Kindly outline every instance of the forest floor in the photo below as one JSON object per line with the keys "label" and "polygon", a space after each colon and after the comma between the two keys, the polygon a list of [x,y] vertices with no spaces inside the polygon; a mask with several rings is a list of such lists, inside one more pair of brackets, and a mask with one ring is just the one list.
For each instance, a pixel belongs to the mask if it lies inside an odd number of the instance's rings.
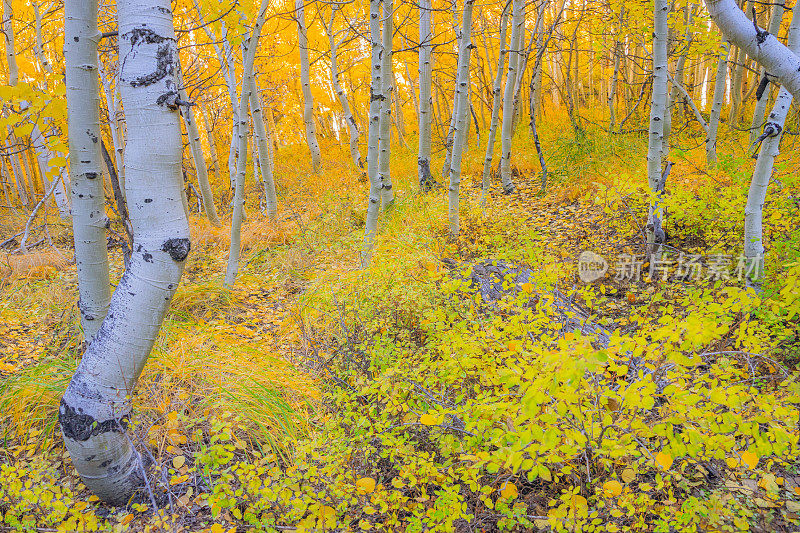
{"label": "forest floor", "polygon": [[[647,275],[642,233],[647,214],[645,138],[593,131],[577,136],[542,127],[551,180],[544,194],[533,144],[522,135],[514,156],[517,191],[506,196],[495,186],[484,208],[479,207],[481,150],[467,153],[462,191],[462,234],[454,241],[446,235],[446,196],[441,189],[423,195],[416,186],[416,154],[396,145],[392,168],[396,201],[382,216],[372,267],[360,269],[367,187],[340,147],[330,146],[322,170],[315,176],[302,149],[281,149],[275,162],[281,207],[279,221],[268,221],[258,210],[256,185],[250,186],[241,273],[232,291],[222,288],[229,237],[227,227],[216,229],[193,210],[192,249],[181,285],[135,393],[131,437],[153,460],[149,491],[125,508],[109,508],[90,495],[73,470],[57,430],[57,402],[80,358],[82,345],[69,227],[51,227],[54,247],[40,246],[24,256],[7,256],[0,272],[0,531],[245,531],[249,530],[526,531],[796,531],[800,521],[800,464],[797,460],[800,394],[795,367],[800,355],[800,179],[800,159],[788,138],[765,209],[765,235],[770,248],[763,294],[745,290],[734,272],[741,249],[742,215],[753,159],[722,156],[718,170],[705,172],[698,138],[680,139],[693,149],[673,150],[668,188],[668,248],[676,260],[665,277]],[[589,321],[614,332],[609,345],[567,329],[550,304],[553,287],[566,294]],[[504,299],[487,303],[465,281],[471,266],[493,262],[508,274]],[[587,284],[579,280],[576,259],[586,250],[603,256],[611,266],[606,276]],[[114,280],[122,274],[121,249],[111,246]],[[708,279],[707,273],[724,258],[728,279]],[[693,256],[701,271],[675,272],[680,263]],[[719,153],[747,154],[744,148],[728,140]],[[513,275],[525,267],[533,276],[519,284]],[[632,256],[643,276],[628,276]],[[13,234],[10,215],[3,220],[3,232]]]}

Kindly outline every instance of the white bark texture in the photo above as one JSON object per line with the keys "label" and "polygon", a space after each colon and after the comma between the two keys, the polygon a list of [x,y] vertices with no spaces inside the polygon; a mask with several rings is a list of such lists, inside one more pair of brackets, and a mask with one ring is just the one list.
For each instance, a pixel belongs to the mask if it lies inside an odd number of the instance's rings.
{"label": "white bark texture", "polygon": [[[203,205],[208,219],[211,224],[216,227],[221,227],[222,225],[215,208],[213,192],[209,181],[207,169],[203,152],[199,129],[194,115],[193,106],[186,105],[181,107],[181,114],[183,118],[195,168],[198,183],[202,197]],[[186,93],[181,75],[179,78],[179,85],[178,96],[184,102],[188,102],[188,97]]]}
{"label": "white bark texture", "polygon": [[503,187],[506,192],[512,192],[515,188],[511,176],[511,166],[510,162],[513,130],[514,96],[522,47],[524,43],[524,10],[525,4],[524,0],[513,0],[513,7],[512,26],[508,64],[508,73],[505,86],[503,101],[503,119],[501,133],[501,149],[500,176]]}
{"label": "white bark texture", "polygon": [[392,56],[393,38],[393,0],[383,0],[383,28],[382,39],[383,45],[381,66],[382,72],[382,83],[381,110],[379,130],[379,156],[378,171],[381,184],[381,203],[382,209],[388,208],[393,200],[392,184],[390,174],[391,142],[392,110],[393,76]]}
{"label": "white bark texture", "polygon": [[[664,185],[662,181],[662,162],[664,146],[664,132],[667,97],[667,45],[669,0],[654,0],[653,72],[653,83],[650,113],[649,142],[647,158],[648,180],[651,192],[659,194],[663,191]],[[650,205],[647,229],[648,253],[657,253],[665,236],[662,226],[662,210],[657,199],[653,200]]]}
{"label": "white bark texture", "polygon": [[419,120],[418,133],[419,137],[418,156],[418,176],[420,187],[424,190],[430,189],[434,183],[430,168],[431,150],[431,134],[432,96],[431,92],[432,78],[432,7],[431,0],[420,0],[419,7],[419,35],[420,39],[419,54]]}
{"label": "white bark texture", "polygon": [[462,157],[466,142],[466,135],[462,132],[466,130],[470,114],[468,101],[470,90],[470,64],[472,45],[471,35],[472,31],[472,17],[474,0],[465,0],[463,9],[462,34],[459,44],[459,54],[457,68],[457,81],[459,89],[457,93],[459,100],[455,106],[459,113],[456,118],[451,163],[449,171],[448,206],[449,232],[451,236],[457,236],[460,230],[459,219],[459,199]]}
{"label": "white bark texture", "polygon": [[[765,250],[763,240],[763,209],[775,159],[779,154],[779,148],[785,120],[790,110],[793,96],[785,87],[781,87],[766,125],[764,134],[769,136],[763,139],[753,174],[745,208],[744,225],[744,253],[746,260],[748,277],[751,282],[757,282],[763,275],[763,261]],[[788,46],[790,51],[800,55],[800,15],[794,12],[788,35]]]}
{"label": "white bark texture", "polygon": [[14,86],[18,84],[18,67],[16,59],[15,47],[16,45],[13,24],[13,12],[11,0],[3,0],[3,28],[5,43],[5,50],[9,85]]}
{"label": "white bark texture", "polygon": [[771,34],[760,28],[757,31],[754,25],[737,6],[735,0],[706,0],[706,4],[709,14],[723,33],[726,39],[739,47],[782,84],[793,96],[800,91],[800,57],[778,41],[775,35]]}
{"label": "white bark texture", "polygon": [[265,125],[259,89],[255,77],[254,68],[249,78],[250,88],[250,106],[253,124],[255,140],[265,196],[265,210],[270,220],[274,220],[277,216],[277,199],[271,163],[270,164],[271,156],[268,137]]}
{"label": "white bark texture", "polygon": [[706,157],[707,166],[714,167],[717,162],[717,157],[716,148],[718,133],[718,128],[725,94],[727,77],[727,63],[730,47],[729,43],[723,39],[721,44],[716,72],[714,91],[712,106],[709,116],[707,136],[705,141]]}
{"label": "white bark texture", "polygon": [[500,23],[501,30],[500,35],[498,66],[493,85],[493,104],[484,163],[482,178],[482,189],[480,203],[481,207],[485,206],[486,200],[491,183],[491,171],[493,155],[500,110],[500,106],[502,102],[501,94],[502,90],[502,76],[504,68],[506,52],[505,48],[506,44],[508,20],[508,10],[507,8],[502,11]]}
{"label": "white bark texture", "polygon": [[307,33],[304,10],[305,4],[305,0],[296,0],[296,15],[297,19],[301,74],[301,82],[304,101],[304,110],[303,115],[307,142],[311,155],[314,172],[318,171],[321,161],[321,153],[316,134],[316,129],[314,120],[313,97],[310,84],[310,72],[308,50]]}
{"label": "white bark texture", "polygon": [[124,155],[124,130],[120,116],[119,101],[117,97],[117,88],[112,88],[110,80],[103,67],[102,62],[98,62],[101,86],[104,93],[107,108],[109,116],[109,127],[111,134],[114,151],[119,183],[124,196],[125,182],[123,153]]}
{"label": "white bark texture", "polygon": [[673,118],[673,112],[679,101],[679,94],[684,83],[685,65],[694,36],[691,29],[694,13],[694,5],[689,5],[685,7],[685,19],[686,29],[682,46],[684,50],[676,62],[675,73],[671,90],[668,94],[667,106],[664,117],[663,159],[667,159],[669,155],[671,139],[671,134]]}
{"label": "white bark texture", "polygon": [[371,55],[371,80],[367,160],[367,172],[370,185],[366,218],[364,244],[362,254],[362,267],[367,268],[370,263],[377,230],[378,217],[380,210],[382,183],[379,172],[379,139],[383,84],[382,73],[382,63],[383,45],[380,34],[381,0],[370,0],[370,37],[372,50]]}
{"label": "white bark texture", "polygon": [[[769,99],[770,89],[768,85],[760,96],[757,95],[749,136],[749,142],[752,146],[759,134],[759,132],[764,124],[764,117]],[[772,34],[777,35],[779,31],[784,12],[784,0],[777,0],[773,5],[772,15],[768,30]],[[763,67],[759,71],[759,78],[755,81],[759,81],[767,74]]]}
{"label": "white bark texture", "polygon": [[73,230],[80,300],[78,304],[86,340],[91,342],[100,328],[110,303],[111,295],[106,237],[106,222],[101,150],[99,142],[101,131],[99,113],[99,91],[97,46],[100,39],[96,18],[97,0],[76,1],[65,2],[65,27],[66,97],[68,108],[68,118]]}
{"label": "white bark texture", "polygon": [[251,84],[247,82],[253,71],[258,42],[263,25],[268,4],[268,0],[262,0],[257,16],[249,37],[244,44],[241,93],[238,100],[238,113],[239,123],[237,129],[238,136],[237,149],[238,155],[234,180],[234,191],[230,246],[229,255],[224,283],[224,287],[232,287],[238,274],[241,251],[241,228],[244,216],[246,163],[247,163],[247,140],[249,133],[249,122],[247,112],[250,96],[250,90]]}
{"label": "white bark texture", "polygon": [[[179,282],[190,246],[188,224],[181,202],[181,158],[182,144],[178,112],[175,108],[177,49],[169,0],[121,0],[117,2],[121,64],[120,85],[129,133],[125,157],[127,169],[127,195],[134,237],[133,252],[129,264],[114,293],[108,313],[94,340],[89,346],[61,401],[59,417],[65,444],[84,483],[103,500],[116,505],[126,503],[141,484],[143,471],[141,460],[125,431],[131,409],[131,396]],[[73,35],[79,37],[78,48],[93,48],[99,36],[94,23],[97,7],[95,1],[67,0],[66,7],[68,30],[66,34],[68,62],[79,65],[94,64],[95,57],[77,57],[72,41]],[[85,70],[96,80],[95,67]],[[76,33],[78,20],[93,21],[81,23],[80,33]],[[75,112],[90,111],[79,106]],[[96,105],[96,86],[92,94]]]}

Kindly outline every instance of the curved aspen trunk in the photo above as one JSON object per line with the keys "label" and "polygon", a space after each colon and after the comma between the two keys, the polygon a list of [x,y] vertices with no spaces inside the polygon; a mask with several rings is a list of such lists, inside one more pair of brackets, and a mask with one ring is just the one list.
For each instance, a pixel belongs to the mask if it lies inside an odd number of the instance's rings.
{"label": "curved aspen trunk", "polygon": [[379,141],[383,86],[382,71],[383,44],[380,36],[381,0],[370,0],[370,37],[372,49],[371,56],[371,78],[367,162],[367,172],[370,185],[365,228],[364,246],[362,253],[362,267],[367,268],[370,264],[377,228],[378,217],[380,209],[382,185],[379,172]]}
{"label": "curved aspen trunk", "polygon": [[733,0],[706,0],[706,5],[712,18],[728,40],[741,48],[761,66],[775,78],[793,95],[800,93],[800,55],[794,53],[777,39],[775,35],[769,33],[760,28],[757,31],[753,24],[738,7]]}
{"label": "curved aspen trunk", "polygon": [[493,85],[493,104],[489,130],[487,137],[487,147],[484,162],[482,177],[482,188],[480,200],[481,207],[485,206],[488,193],[491,183],[491,171],[493,155],[500,110],[502,86],[502,76],[504,68],[506,52],[506,44],[508,20],[508,5],[502,12],[500,23],[500,38],[498,66]]}
{"label": "curved aspen trunk", "polygon": [[726,87],[727,73],[727,63],[730,47],[729,43],[723,40],[721,44],[716,73],[712,106],[709,116],[708,129],[705,145],[707,167],[714,167],[717,162],[717,157],[716,148],[719,122],[721,114]]}
{"label": "curved aspen trunk", "polygon": [[500,175],[503,188],[506,193],[514,192],[515,187],[511,178],[511,167],[510,163],[513,128],[514,100],[514,94],[518,72],[521,48],[524,43],[524,0],[513,0],[513,9],[511,39],[511,48],[508,60],[508,70],[503,99],[503,120],[501,134],[501,150]]}
{"label": "curved aspen trunk", "polygon": [[[131,396],[179,282],[190,246],[188,224],[181,203],[181,133],[175,98],[177,51],[169,0],[121,0],[117,1],[121,66],[120,85],[129,135],[126,149],[127,191],[134,237],[133,252],[129,264],[114,293],[108,313],[94,339],[87,349],[61,401],[59,419],[66,447],[81,478],[94,494],[112,504],[125,504],[142,483],[143,468],[140,457],[126,433],[131,407]],[[77,87],[96,84],[97,69],[85,70],[79,68],[88,61],[96,61],[95,47],[99,34],[96,28],[97,3],[85,0],[67,0],[65,10],[67,23],[66,44],[69,77],[78,71],[96,81],[74,79],[68,82],[68,95]],[[82,112],[96,109],[96,86],[91,103],[75,108],[70,100],[71,111]]]}
{"label": "curved aspen trunk", "polygon": [[79,306],[85,339],[91,343],[100,328],[109,306],[111,298],[106,236],[105,198],[102,174],[102,156],[98,140],[101,135],[99,111],[99,81],[97,71],[98,59],[97,46],[101,36],[97,28],[97,2],[92,0],[82,1],[72,0],[65,3],[65,31],[66,91],[68,118],[73,229],[79,293]]}
{"label": "curved aspen trunk", "polygon": [[344,119],[348,127],[349,135],[349,143],[351,158],[355,167],[364,169],[359,149],[359,133],[356,121],[351,111],[347,96],[340,82],[340,74],[338,69],[337,54],[338,46],[333,29],[337,7],[333,5],[331,16],[327,31],[330,47],[330,72],[332,85],[337,98],[342,109]]}
{"label": "curved aspen trunk", "polygon": [[390,174],[391,140],[393,77],[392,55],[393,19],[393,0],[383,0],[383,30],[382,37],[383,45],[382,62],[381,66],[382,76],[381,111],[379,131],[379,158],[378,171],[381,184],[381,205],[383,211],[389,207],[393,199],[392,184]]}
{"label": "curved aspen trunk", "polygon": [[5,149],[10,155],[7,156],[9,163],[8,167],[13,175],[16,189],[22,206],[27,208],[29,205],[29,197],[26,188],[21,170],[19,166],[19,161],[13,153],[15,149],[9,135]]}
{"label": "curved aspen trunk", "polygon": [[[759,280],[763,277],[764,254],[763,235],[763,209],[775,159],[778,155],[785,120],[791,108],[793,96],[785,87],[781,87],[766,125],[760,150],[753,174],[745,208],[744,223],[744,252],[746,263],[747,281],[758,289],[760,288]],[[788,46],[790,51],[800,55],[800,15],[794,12],[788,35]]]}
{"label": "curved aspen trunk", "polygon": [[262,0],[257,17],[249,38],[245,40],[243,52],[242,88],[238,103],[238,111],[239,123],[237,128],[238,136],[238,154],[236,170],[236,175],[234,179],[235,189],[233,203],[233,210],[231,226],[231,235],[229,255],[224,283],[224,287],[232,287],[238,274],[241,249],[241,228],[244,216],[245,188],[245,180],[247,157],[247,140],[249,133],[249,123],[247,110],[250,99],[250,88],[252,84],[246,83],[253,71],[258,42],[264,22],[268,0]]}
{"label": "curved aspen trunk", "polygon": [[271,156],[269,142],[264,120],[259,90],[253,72],[249,78],[250,86],[250,103],[254,132],[255,140],[265,196],[265,209],[269,218],[274,220],[277,215],[277,199],[271,163],[270,164]]}
{"label": "curved aspen trunk", "polygon": [[[222,226],[216,211],[213,193],[209,179],[201,142],[200,134],[192,106],[186,105],[181,107],[181,113],[185,126],[191,152],[196,172],[196,175],[206,215],[211,224],[216,227]],[[188,97],[183,86],[182,74],[178,66],[179,78],[179,84],[178,97],[184,102],[188,103]]]}
{"label": "curved aspen trunk", "polygon": [[462,156],[466,141],[466,136],[462,133],[466,130],[469,118],[469,107],[470,64],[472,45],[471,37],[473,5],[475,0],[465,0],[463,11],[462,34],[459,44],[459,52],[457,78],[459,90],[457,94],[459,100],[456,104],[458,112],[455,123],[454,140],[450,170],[450,181],[448,191],[448,207],[449,231],[451,236],[457,236],[460,230],[459,219],[459,198]]}
{"label": "curved aspen trunk", "polygon": [[[653,83],[650,113],[649,140],[647,159],[648,179],[651,192],[661,195],[665,185],[662,179],[662,166],[665,116],[667,99],[667,44],[669,0],[655,0],[654,7],[653,71]],[[662,208],[656,199],[650,205],[647,229],[648,254],[658,255],[662,244],[666,238],[662,225]]]}
{"label": "curved aspen trunk", "polygon": [[[756,101],[749,134],[749,142],[751,145],[755,142],[764,123],[764,117],[770,94],[770,89],[768,84],[761,93],[756,92]],[[770,34],[777,35],[780,29],[785,7],[785,0],[777,0],[773,5],[772,16],[768,30]],[[762,67],[759,71],[759,76],[758,80],[762,80],[766,75],[766,70]]]}
{"label": "curved aspen trunk", "polygon": [[296,0],[296,14],[297,18],[301,73],[301,82],[304,101],[304,110],[303,115],[305,127],[307,144],[310,150],[314,171],[318,172],[321,161],[321,154],[319,145],[316,136],[316,127],[314,121],[313,97],[311,92],[310,81],[308,49],[304,10],[305,4],[305,0]]}
{"label": "curved aspen trunk", "polygon": [[420,0],[419,7],[420,18],[419,27],[420,44],[419,49],[419,117],[418,178],[421,190],[428,190],[433,187],[435,183],[430,169],[431,149],[431,130],[432,96],[431,92],[432,80],[432,8],[431,0]]}

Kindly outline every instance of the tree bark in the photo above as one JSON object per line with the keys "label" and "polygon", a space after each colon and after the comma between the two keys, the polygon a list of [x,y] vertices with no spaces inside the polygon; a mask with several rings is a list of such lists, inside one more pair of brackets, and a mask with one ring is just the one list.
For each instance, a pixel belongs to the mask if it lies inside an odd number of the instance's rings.
{"label": "tree bark", "polygon": [[419,36],[420,40],[419,53],[419,117],[418,178],[421,190],[429,190],[435,183],[430,169],[431,149],[431,122],[432,100],[431,88],[432,84],[432,7],[431,0],[420,0],[419,7]]}
{"label": "tree bark", "polygon": [[304,14],[305,0],[296,0],[296,15],[297,19],[301,74],[301,82],[304,101],[304,110],[303,115],[305,127],[307,143],[311,153],[312,163],[315,172],[318,172],[321,161],[321,154],[319,145],[316,136],[316,129],[314,121],[313,97],[310,86],[309,59],[308,52],[307,33]]}
{"label": "tree bark", "polygon": [[726,89],[727,69],[727,59],[729,54],[730,46],[728,42],[723,40],[721,44],[716,73],[712,106],[709,117],[708,130],[705,145],[707,166],[714,167],[717,162],[717,156],[716,149],[719,123]]}
{"label": "tree bark", "polygon": [[462,33],[459,45],[459,53],[457,69],[458,101],[455,106],[458,111],[455,124],[454,140],[451,163],[449,171],[448,206],[449,229],[450,235],[454,237],[458,235],[460,230],[459,209],[459,200],[462,158],[466,142],[466,135],[461,134],[466,128],[469,120],[470,64],[472,45],[471,35],[472,31],[472,17],[474,0],[465,0],[463,10],[463,16],[461,28]]}
{"label": "tree bark", "polygon": [[498,66],[493,85],[493,103],[489,129],[487,137],[487,147],[484,162],[482,177],[482,188],[480,200],[481,207],[485,206],[487,197],[491,183],[491,171],[493,155],[500,110],[500,106],[502,102],[501,94],[502,90],[502,77],[505,63],[507,30],[508,22],[508,3],[501,14],[500,25],[500,46],[499,51]]}
{"label": "tree bark", "polygon": [[379,143],[383,85],[382,59],[383,51],[383,45],[380,32],[381,4],[380,0],[370,0],[370,18],[369,22],[371,46],[371,65],[370,114],[368,137],[367,170],[370,185],[365,228],[364,246],[362,253],[362,268],[367,268],[370,263],[375,239],[377,232],[377,223],[380,210],[382,184],[379,171]]}
{"label": "tree bark", "polygon": [[[752,146],[758,136],[758,133],[764,124],[764,117],[770,94],[770,89],[768,85],[760,95],[756,94],[756,103],[754,107],[754,111],[749,134],[749,142]],[[768,30],[772,35],[777,35],[779,31],[784,12],[785,0],[777,0],[773,5],[772,16]],[[763,66],[759,71],[758,81],[764,78],[767,73]]]}
{"label": "tree bark", "polygon": [[381,109],[379,132],[379,155],[378,172],[381,183],[381,203],[382,209],[388,208],[394,198],[390,173],[391,140],[393,79],[392,51],[393,47],[393,0],[383,0],[382,61],[381,60],[382,80]]}
{"label": "tree bark", "polygon": [[[669,0],[655,0],[654,11],[653,66],[653,83],[650,113],[649,142],[647,158],[648,178],[650,189],[653,194],[660,195],[664,189],[662,168],[664,130],[664,119],[666,111],[667,95],[667,44]],[[658,199],[651,201],[648,218],[647,233],[648,254],[657,256],[665,239],[665,234],[663,229],[662,212]]]}
{"label": "tree bark", "polygon": [[[117,4],[121,65],[121,92],[125,110],[128,133],[125,160],[127,167],[127,197],[131,210],[134,239],[134,248],[130,263],[115,290],[108,313],[94,339],[87,349],[61,401],[59,419],[66,446],[83,481],[102,500],[118,505],[126,503],[141,484],[144,472],[140,457],[126,434],[133,389],[149,354],[180,279],[190,246],[188,224],[181,203],[181,133],[175,99],[177,50],[169,0],[119,0]],[[95,47],[100,35],[96,28],[97,4],[92,0],[67,0],[65,10],[67,25],[65,52],[73,74],[89,61],[96,62]],[[84,72],[95,81],[67,81],[68,95],[77,87],[94,84],[92,105],[96,107],[97,93],[95,67]],[[71,107],[74,112],[91,111],[85,107]],[[84,130],[69,128],[73,135]]]}
{"label": "tree bark", "polygon": [[514,192],[515,187],[511,178],[511,167],[510,163],[512,139],[514,106],[514,93],[518,72],[520,54],[524,38],[524,9],[525,5],[523,0],[513,0],[513,9],[510,54],[508,60],[508,71],[503,100],[503,120],[501,134],[501,150],[500,173],[501,180],[505,193]]}
{"label": "tree bark", "polygon": [[260,92],[255,78],[254,71],[249,78],[250,86],[250,104],[256,144],[265,197],[265,210],[270,220],[274,220],[277,216],[277,199],[271,163],[271,152],[261,104]]}

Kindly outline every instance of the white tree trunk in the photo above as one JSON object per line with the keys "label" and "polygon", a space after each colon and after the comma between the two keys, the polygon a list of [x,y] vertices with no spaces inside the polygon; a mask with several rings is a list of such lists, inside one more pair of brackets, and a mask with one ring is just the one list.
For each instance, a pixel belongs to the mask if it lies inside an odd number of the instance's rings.
{"label": "white tree trunk", "polygon": [[[744,225],[744,248],[749,282],[758,285],[758,281],[763,277],[763,263],[765,251],[763,241],[763,209],[775,159],[778,155],[785,120],[791,108],[793,96],[785,87],[781,87],[773,108],[768,118],[764,134],[768,136],[763,139],[753,174],[745,208]],[[794,54],[800,54],[800,15],[794,12],[788,35],[788,47]]]}
{"label": "white tree trunk", "polygon": [[484,162],[482,178],[482,189],[480,203],[481,207],[485,206],[486,199],[491,183],[491,169],[497,128],[499,121],[500,106],[502,102],[501,94],[502,92],[502,77],[505,63],[507,30],[508,22],[508,10],[507,8],[502,11],[500,23],[500,38],[498,66],[493,85],[493,104],[487,143],[487,147]]}
{"label": "white tree trunk", "polygon": [[265,125],[261,103],[260,93],[255,78],[255,73],[252,72],[250,78],[250,104],[256,144],[265,197],[265,209],[269,219],[274,220],[277,216],[277,199],[273,175],[272,172],[270,147]]}
{"label": "white tree trunk", "polygon": [[[125,504],[142,482],[143,469],[140,458],[125,431],[131,409],[131,396],[179,282],[190,246],[188,224],[181,203],[181,158],[182,144],[178,113],[175,109],[177,54],[169,0],[118,0],[117,5],[121,65],[120,85],[129,133],[125,157],[127,168],[127,194],[134,237],[133,252],[128,266],[115,290],[108,313],[94,340],[89,346],[61,401],[59,417],[65,444],[84,483],[102,500],[115,504]],[[96,61],[94,47],[99,36],[95,22],[97,3],[87,0],[67,0],[65,10],[68,27],[65,52],[73,71]],[[95,84],[91,103],[70,110],[78,113],[91,112],[97,105],[96,71],[95,67],[81,74],[94,79],[68,81],[68,94],[77,87]],[[85,130],[69,128],[73,136],[83,134]],[[80,38],[74,48],[72,35]],[[77,52],[83,48],[87,49],[81,58]],[[82,19],[81,28],[71,29]]]}
{"label": "white tree trunk", "polygon": [[370,116],[368,133],[367,172],[370,185],[365,228],[364,246],[362,253],[362,267],[367,268],[370,263],[377,230],[378,215],[380,211],[382,184],[379,172],[379,141],[383,88],[382,63],[383,45],[380,32],[381,6],[381,0],[370,0],[370,15],[371,65]]}
{"label": "white tree trunk", "polygon": [[310,83],[310,72],[308,51],[307,34],[304,11],[305,4],[305,0],[296,0],[296,15],[297,19],[301,74],[301,82],[304,101],[304,110],[303,115],[305,127],[307,144],[310,150],[314,172],[318,171],[321,161],[321,154],[319,145],[316,136],[316,129],[314,119],[313,98]]}
{"label": "white tree trunk", "polygon": [[[209,181],[207,169],[203,152],[199,129],[197,124],[192,106],[186,105],[181,107],[181,114],[183,118],[195,167],[197,179],[201,194],[206,215],[211,224],[216,227],[221,227],[222,225],[215,208],[213,192]],[[184,102],[188,102],[188,97],[183,86],[182,74],[180,74],[180,67],[178,67],[179,77],[179,83],[178,96]]]}
{"label": "white tree trunk", "polygon": [[214,134],[210,126],[207,114],[206,107],[201,107],[201,114],[207,139],[209,146],[212,165],[216,181],[221,179],[221,175],[219,163],[220,159],[217,145]]}
{"label": "white tree trunk", "polygon": [[501,181],[505,192],[510,193],[515,189],[511,176],[511,166],[510,162],[513,128],[514,96],[522,47],[524,43],[524,0],[513,0],[513,8],[511,40],[508,62],[508,71],[503,100],[503,118],[501,134],[501,150],[500,173]]}
{"label": "white tree trunk", "polygon": [[418,176],[420,187],[424,190],[430,189],[434,182],[430,169],[431,149],[431,122],[432,96],[431,92],[432,78],[432,7],[431,0],[420,0],[419,7],[419,35],[420,39],[419,54],[419,118]]}
{"label": "white tree trunk", "polygon": [[327,30],[330,48],[330,68],[331,82],[337,99],[342,108],[343,116],[348,128],[349,134],[349,143],[351,158],[354,165],[358,168],[363,168],[359,147],[359,133],[357,125],[352,113],[347,96],[340,82],[337,58],[338,44],[336,40],[336,33],[334,30],[335,15],[338,9],[336,5],[333,5],[330,21]]}
{"label": "white tree trunk", "polygon": [[[758,136],[762,126],[764,125],[764,117],[770,94],[770,89],[768,85],[759,98],[757,96],[749,134],[749,142],[752,146]],[[779,31],[784,12],[784,7],[785,0],[777,0],[773,5],[772,18],[771,18],[768,30],[771,34],[777,35]],[[755,83],[757,83],[767,74],[763,66],[759,71],[759,76]]]}
{"label": "white tree trunk", "polygon": [[716,150],[719,122],[723,105],[727,84],[727,63],[730,47],[729,43],[723,39],[721,44],[716,73],[712,106],[709,117],[708,130],[705,145],[707,166],[714,167],[717,162],[717,155]]}
{"label": "white tree trunk", "polygon": [[685,22],[686,28],[683,45],[684,49],[684,53],[680,56],[676,62],[674,81],[672,88],[668,95],[667,105],[664,117],[663,159],[667,159],[670,151],[670,141],[673,117],[673,112],[679,99],[680,85],[682,87],[685,73],[685,65],[694,35],[691,29],[694,13],[694,5],[685,6],[686,11],[685,16]]}
{"label": "white tree trunk", "polygon": [[392,184],[390,174],[391,140],[392,111],[393,73],[392,57],[393,17],[393,0],[383,0],[383,27],[382,40],[383,44],[381,68],[382,72],[382,82],[381,111],[379,131],[379,158],[378,171],[381,184],[381,201],[382,209],[388,208],[393,200]]}
{"label": "white tree trunk", "polygon": [[770,34],[762,29],[756,30],[753,24],[738,7],[734,0],[705,0],[708,11],[712,18],[728,40],[739,47],[782,84],[788,91],[794,95],[800,91],[800,57],[778,41],[775,35]]}
{"label": "white tree trunk", "polygon": [[249,38],[244,42],[241,92],[238,103],[238,112],[239,122],[237,130],[238,134],[238,155],[234,182],[235,190],[234,194],[229,255],[224,283],[224,287],[232,287],[238,274],[241,249],[241,229],[244,213],[245,191],[245,180],[247,156],[247,140],[249,133],[249,124],[247,110],[250,98],[250,90],[251,84],[246,82],[252,74],[261,30],[264,22],[268,0],[262,0],[258,13]]}
{"label": "white tree trunk", "polygon": [[111,298],[107,249],[105,203],[100,145],[97,141],[100,137],[98,61],[97,48],[100,36],[97,26],[97,0],[72,1],[65,2],[65,25],[66,97],[68,108],[68,119],[73,229],[79,293],[79,306],[85,339],[89,342],[95,337],[106,314]]}
{"label": "white tree trunk", "polygon": [[462,157],[467,137],[463,133],[467,127],[470,113],[468,100],[470,91],[470,64],[472,45],[471,35],[472,31],[472,16],[474,0],[465,0],[463,10],[462,33],[459,45],[459,53],[457,71],[457,81],[458,87],[457,96],[459,100],[455,106],[458,112],[455,123],[454,140],[449,175],[450,181],[448,191],[448,215],[450,236],[457,236],[460,230],[459,219],[459,199]]}
{"label": "white tree trunk", "polygon": [[16,59],[15,47],[16,45],[13,24],[14,17],[11,0],[3,0],[3,29],[5,41],[5,45],[6,61],[8,69],[8,77],[9,85],[14,86],[18,84],[18,67]]}
{"label": "white tree trunk", "polygon": [[[662,180],[662,165],[664,133],[664,128],[667,98],[667,44],[669,0],[655,0],[654,7],[653,70],[653,83],[650,113],[649,142],[647,158],[648,179],[651,192],[660,195],[664,189],[664,184]],[[650,205],[647,229],[648,254],[657,254],[665,236],[662,224],[662,209],[658,200],[653,200]]]}

